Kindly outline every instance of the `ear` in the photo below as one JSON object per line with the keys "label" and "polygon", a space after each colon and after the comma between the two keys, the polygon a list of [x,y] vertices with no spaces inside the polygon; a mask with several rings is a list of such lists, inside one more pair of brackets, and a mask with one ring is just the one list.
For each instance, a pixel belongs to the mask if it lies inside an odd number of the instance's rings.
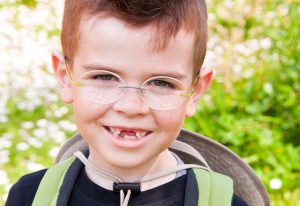
{"label": "ear", "polygon": [[60,52],[53,52],[52,55],[52,66],[56,77],[59,83],[60,87],[60,95],[63,102],[69,104],[73,102],[73,96],[71,84],[69,82],[65,66],[66,68],[65,60],[63,56]]}
{"label": "ear", "polygon": [[196,110],[197,103],[202,94],[209,89],[210,86],[213,78],[213,72],[212,68],[208,67],[203,67],[200,71],[199,78],[197,82],[196,83],[194,92],[190,99],[188,103],[186,114],[186,117],[191,117],[195,114]]}

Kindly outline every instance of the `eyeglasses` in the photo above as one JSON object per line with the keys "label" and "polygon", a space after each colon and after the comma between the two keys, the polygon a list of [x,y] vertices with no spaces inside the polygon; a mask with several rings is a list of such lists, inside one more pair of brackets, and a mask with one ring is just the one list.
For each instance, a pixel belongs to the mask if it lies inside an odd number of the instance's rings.
{"label": "eyeglasses", "polygon": [[122,98],[127,89],[132,89],[139,90],[142,99],[145,104],[150,108],[157,110],[170,110],[175,109],[182,105],[187,97],[192,96],[193,92],[184,92],[184,84],[180,81],[174,78],[165,76],[157,76],[149,79],[144,82],[140,87],[132,86],[125,85],[124,80],[118,75],[112,72],[104,70],[92,70],[85,73],[80,76],[78,80],[74,80],[71,76],[67,66],[66,68],[66,72],[69,79],[72,84],[76,86],[82,87],[84,90],[83,97],[88,101],[95,104],[100,105],[109,104],[117,101]]}

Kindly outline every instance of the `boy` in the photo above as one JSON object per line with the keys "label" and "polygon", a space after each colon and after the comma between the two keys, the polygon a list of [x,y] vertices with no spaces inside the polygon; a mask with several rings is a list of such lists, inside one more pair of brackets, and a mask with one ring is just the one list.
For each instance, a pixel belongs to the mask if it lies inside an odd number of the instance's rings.
{"label": "boy", "polygon": [[[183,162],[168,149],[180,132],[185,117],[191,117],[195,112],[197,101],[202,93],[209,87],[213,72],[209,69],[200,70],[206,53],[207,15],[205,1],[199,0],[66,0],[61,35],[63,54],[53,53],[52,58],[54,71],[61,86],[61,97],[64,102],[73,105],[74,118],[80,133],[89,146],[89,151],[83,156],[78,156],[81,167],[73,172],[70,179],[63,182],[59,189],[59,197],[49,200],[54,205],[181,205],[198,205],[197,199],[188,199],[185,194],[187,175],[192,171],[186,170],[173,173],[145,182],[129,184],[134,179],[176,167]],[[44,192],[41,196],[36,194],[46,169],[23,177],[12,187],[6,205],[48,205],[49,192]],[[231,205],[247,205],[234,194]],[[109,177],[119,178],[124,184],[113,183]],[[50,192],[52,186],[50,181],[49,187]],[[53,178],[53,182],[59,181]]]}

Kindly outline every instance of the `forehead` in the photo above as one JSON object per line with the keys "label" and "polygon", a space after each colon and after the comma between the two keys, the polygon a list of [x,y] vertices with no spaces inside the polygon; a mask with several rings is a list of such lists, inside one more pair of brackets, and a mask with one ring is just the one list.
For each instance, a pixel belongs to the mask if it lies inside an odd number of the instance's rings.
{"label": "forehead", "polygon": [[84,14],[81,20],[79,25],[80,37],[87,33],[92,32],[100,27],[108,31],[103,34],[107,36],[110,35],[114,32],[123,31],[127,31],[133,38],[137,36],[144,36],[144,39],[148,41],[149,45],[154,50],[161,50],[165,48],[168,44],[170,40],[179,42],[179,40],[184,40],[187,47],[194,44],[195,36],[194,32],[188,32],[184,29],[180,29],[178,33],[169,37],[166,30],[153,24],[137,25],[133,25],[124,21],[118,19],[106,13],[102,13],[97,15],[90,15]]}
{"label": "forehead", "polygon": [[143,68],[148,71],[157,69],[158,70],[170,68],[178,68],[176,72],[187,73],[192,73],[193,69],[193,60],[194,34],[181,30],[174,36],[169,39],[164,47],[157,48],[156,44],[160,37],[154,25],[149,25],[138,27],[130,25],[116,18],[109,16],[90,16],[84,15],[79,28],[80,34],[80,38],[78,50],[75,54],[75,62],[77,57],[81,58],[82,61],[95,62],[104,61],[104,64],[117,68],[132,68],[139,69]]}

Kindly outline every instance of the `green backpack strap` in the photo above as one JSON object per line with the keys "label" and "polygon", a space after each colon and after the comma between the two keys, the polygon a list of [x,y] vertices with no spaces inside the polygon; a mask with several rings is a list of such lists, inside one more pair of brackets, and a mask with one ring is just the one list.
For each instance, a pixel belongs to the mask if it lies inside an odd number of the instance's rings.
{"label": "green backpack strap", "polygon": [[214,172],[201,169],[198,169],[194,168],[193,170],[196,176],[197,181],[198,185],[199,194],[198,197],[198,206],[231,206],[232,199],[233,193],[233,181],[230,177]]}
{"label": "green backpack strap", "polygon": [[75,159],[77,157],[72,157],[64,161],[57,164],[51,168],[47,170],[39,186],[33,202],[32,206],[56,206],[56,204],[58,196],[59,191],[63,181],[66,173],[68,169]]}
{"label": "green backpack strap", "polygon": [[[196,176],[197,181],[198,185],[199,194],[198,199],[198,206],[231,206],[231,204],[233,193],[233,182],[231,178],[227,176],[214,172],[202,169],[194,168],[193,170]],[[61,162],[49,169],[48,169],[43,178],[36,193],[32,206],[56,206],[56,204],[59,192],[61,186],[67,171],[76,158],[74,156],[62,162]]]}

